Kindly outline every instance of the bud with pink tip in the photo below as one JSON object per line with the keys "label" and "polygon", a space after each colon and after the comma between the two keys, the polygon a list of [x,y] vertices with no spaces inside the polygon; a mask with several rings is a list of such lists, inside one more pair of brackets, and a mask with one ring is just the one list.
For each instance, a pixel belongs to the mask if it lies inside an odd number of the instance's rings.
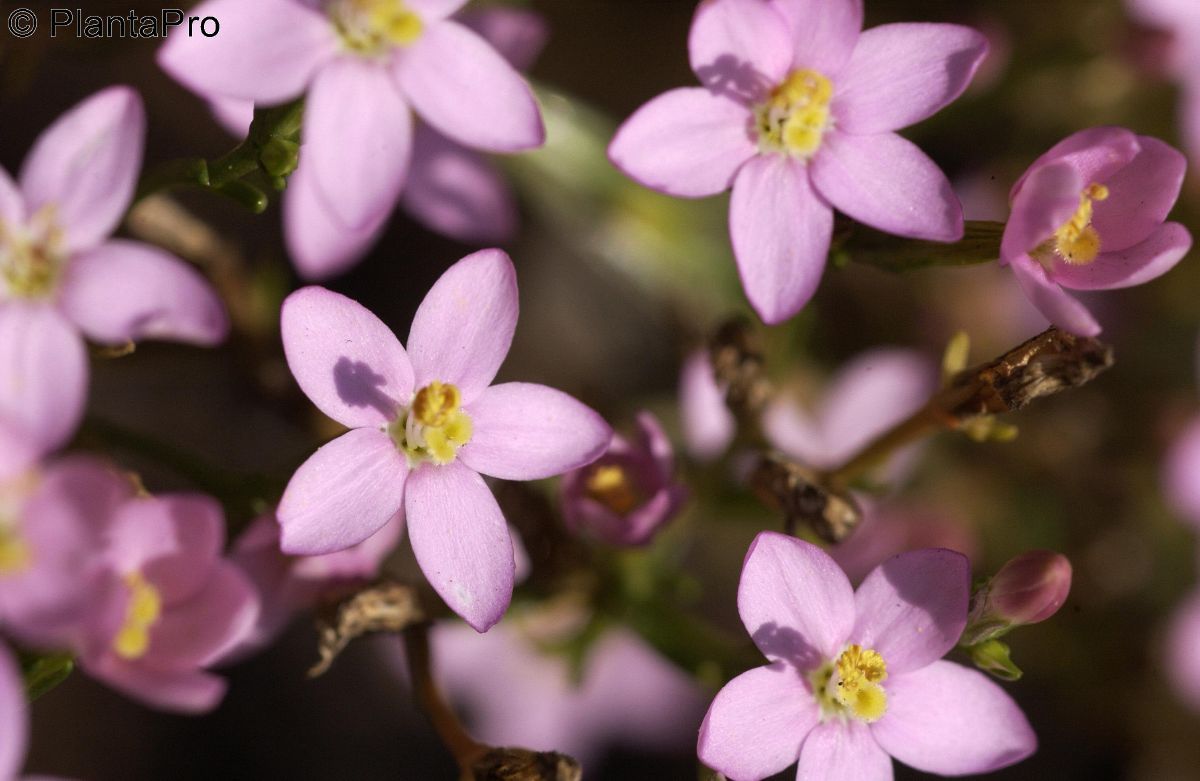
{"label": "bud with pink tip", "polygon": [[1066,557],[1052,551],[1036,550],[1024,553],[1010,560],[974,596],[969,624],[961,643],[965,645],[973,645],[999,636],[1016,626],[1039,623],[1053,616],[1063,605],[1070,591],[1072,576],[1072,566]]}

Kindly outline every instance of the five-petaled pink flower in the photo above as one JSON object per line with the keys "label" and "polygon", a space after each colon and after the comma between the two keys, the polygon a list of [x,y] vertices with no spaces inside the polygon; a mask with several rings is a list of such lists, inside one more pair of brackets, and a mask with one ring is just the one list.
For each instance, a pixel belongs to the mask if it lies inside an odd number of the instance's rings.
{"label": "five-petaled pink flower", "polygon": [[984,36],[969,28],[945,24],[890,24],[862,31],[863,0],[704,0],[696,14],[689,37],[690,64],[704,87],[671,90],[646,104],[621,127],[608,150],[613,163],[641,184],[678,197],[705,197],[732,188],[729,222],[733,248],[748,299],[765,322],[778,323],[794,315],[811,299],[823,274],[831,238],[834,207],[862,223],[902,236],[947,241],[957,240],[963,233],[962,209],[943,173],[921,150],[893,132],[930,116],[961,95],[988,49]]}
{"label": "five-petaled pink flower", "polygon": [[306,192],[346,230],[359,232],[376,227],[397,202],[406,179],[414,137],[412,109],[435,130],[468,147],[493,152],[517,152],[542,145],[545,129],[531,89],[516,71],[484,38],[449,17],[467,0],[328,0],[317,4],[308,0],[207,0],[192,12],[221,19],[221,34],[209,40],[177,29],[160,51],[159,63],[177,80],[210,99],[233,98],[271,106],[306,94],[303,128]]}
{"label": "five-petaled pink flower", "polygon": [[929,773],[959,775],[989,772],[1025,759],[1036,749],[1036,737],[1020,709],[1006,693],[982,673],[940,659],[955,646],[966,624],[970,592],[969,567],[963,555],[943,549],[929,549],[896,555],[872,571],[856,591],[831,558],[814,545],[779,533],[761,532],[747,554],[738,593],[738,610],[749,633],[770,664],[739,675],[718,693],[701,728],[698,747],[700,760],[736,781],[758,781],[799,761],[798,778],[885,780],[893,777],[890,757]]}
{"label": "five-petaled pink flower", "polygon": [[509,529],[480,473],[502,479],[535,481],[594,462],[606,448],[613,432],[598,414],[564,393],[541,385],[521,383],[491,384],[510,347],[519,312],[515,268],[502,250],[484,250],[460,260],[439,279],[416,311],[406,350],[382,322],[354,300],[315,286],[291,294],[282,307],[282,332],[287,361],[301,388],[325,414],[354,429],[318,450],[293,476],[277,509],[285,552],[309,555],[334,552],[364,541],[404,507],[413,551],[426,577],[448,605],[478,631],[485,631],[504,615],[514,584],[514,555]]}
{"label": "five-petaled pink flower", "polygon": [[1102,290],[1130,287],[1157,278],[1181,260],[1191,247],[1191,235],[1181,223],[1163,222],[1179,195],[1186,167],[1185,157],[1164,142],[1117,127],[1096,127],[1070,135],[1037,159],[1015,184],[1010,197],[1012,209],[1002,240],[1000,262],[1010,266],[1026,296],[1054,325],[1078,335],[1095,336],[1102,328],[1088,310],[1063,289]]}
{"label": "five-petaled pink flower", "polygon": [[208,346],[223,340],[229,326],[221,303],[198,272],[165,252],[139,242],[109,238],[131,203],[141,162],[146,123],[140,97],[127,87],[112,87],[99,92],[67,112],[41,134],[23,163],[18,185],[0,168],[0,417],[32,439],[42,455],[69,439],[82,413],[88,382],[87,355],[80,334],[105,345],[147,338],[163,338]]}

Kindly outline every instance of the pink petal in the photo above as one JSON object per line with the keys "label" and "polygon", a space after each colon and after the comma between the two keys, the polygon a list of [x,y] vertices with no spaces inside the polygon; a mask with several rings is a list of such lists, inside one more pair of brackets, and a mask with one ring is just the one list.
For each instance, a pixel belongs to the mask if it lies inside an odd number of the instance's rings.
{"label": "pink petal", "polygon": [[15,225],[24,223],[27,217],[22,193],[8,172],[0,166],[0,221]]}
{"label": "pink petal", "polygon": [[1200,711],[1200,592],[1194,592],[1177,607],[1173,613],[1167,636],[1166,657],[1160,661],[1176,697],[1194,710]]}
{"label": "pink petal", "polygon": [[219,558],[224,542],[224,513],[215,499],[202,495],[168,494],[160,497],[135,498],[124,503],[117,512],[108,531],[107,557],[111,567],[120,575],[141,571],[158,590],[165,606],[189,599],[199,592],[210,578]]}
{"label": "pink petal", "polygon": [[837,454],[827,439],[820,421],[814,418],[787,394],[781,394],[772,400],[763,415],[762,427],[766,438],[773,447],[809,466],[822,469],[839,466]]}
{"label": "pink petal", "polygon": [[1131,162],[1140,150],[1139,138],[1131,131],[1121,127],[1100,126],[1079,131],[1062,140],[1038,158],[1015,184],[1009,198],[1015,202],[1018,194],[1025,186],[1026,180],[1043,167],[1056,163],[1063,163],[1077,172],[1080,183],[1075,192],[1077,206],[1079,192],[1090,183],[1103,183]]}
{"label": "pink petal", "polygon": [[413,370],[407,354],[391,330],[366,308],[351,299],[320,287],[306,287],[290,295],[282,304],[281,329],[284,349],[289,367],[303,391],[326,415],[349,427],[382,426],[394,421],[401,407],[408,404],[413,392]]}
{"label": "pink petal", "polygon": [[1100,325],[1082,304],[1068,294],[1055,282],[1049,279],[1043,267],[1027,255],[1019,255],[1011,260],[1010,266],[1024,294],[1045,317],[1058,327],[1081,336],[1095,336],[1101,332]]}
{"label": "pink petal", "polygon": [[836,84],[833,111],[839,129],[849,134],[875,134],[907,127],[936,113],[962,94],[987,53],[987,39],[975,29],[953,24],[901,23],[874,27],[862,33],[851,57]]}
{"label": "pink petal", "polygon": [[715,94],[704,88],[681,88],[666,92],[644,105],[620,127],[608,150],[609,159],[625,174],[647,187],[672,195],[691,198],[709,196],[729,188],[739,168],[758,152],[750,124],[752,118],[747,108],[731,98]]}
{"label": "pink petal", "polygon": [[988,773],[1024,760],[1036,750],[1037,739],[1020,708],[999,686],[982,673],[946,661],[938,661],[924,668],[889,678],[885,685],[888,697],[887,713],[869,728],[881,747],[896,759],[916,769],[941,775],[970,775]]}
{"label": "pink petal", "polygon": [[828,555],[815,545],[780,533],[762,532],[755,539],[746,555],[738,591],[738,609],[743,622],[758,648],[771,660],[785,659],[801,670],[810,670],[836,655],[849,637],[855,618],[854,595],[847,577]]}
{"label": "pink petal", "polygon": [[467,4],[468,0],[405,0],[406,4],[419,14],[425,21],[430,22],[439,21],[452,15]]}
{"label": "pink petal", "polygon": [[304,122],[304,142],[302,153],[314,186],[329,210],[345,228],[358,231],[375,224],[394,207],[404,183],[409,163],[412,137],[412,118],[409,109],[383,64],[359,58],[347,57],[335,60],[318,73],[307,95]]}
{"label": "pink petal", "polygon": [[700,81],[716,93],[725,93],[753,99],[783,80],[792,63],[793,49],[789,25],[775,6],[761,0],[708,0],[699,5],[691,26],[688,43],[691,66]]}
{"label": "pink petal", "polygon": [[683,423],[683,435],[689,453],[699,461],[708,461],[717,458],[732,442],[736,429],[736,421],[726,405],[724,395],[716,383],[713,370],[706,350],[697,350],[688,356],[681,371],[679,397],[680,412]]}
{"label": "pink petal", "polygon": [[457,453],[463,463],[474,470],[490,476],[508,480],[537,480],[557,475],[593,462],[604,453],[612,437],[612,430],[599,414],[565,393],[542,385],[523,383],[506,383],[488,387],[464,408],[474,424],[471,440]]}
{"label": "pink petal", "polygon": [[47,453],[64,444],[73,434],[83,414],[88,384],[88,364],[84,343],[65,319],[48,305],[0,301],[0,417],[23,434],[38,452]]}
{"label": "pink petal", "polygon": [[429,582],[450,608],[478,632],[485,632],[501,619],[511,600],[515,574],[515,559],[509,530],[495,499],[481,477],[463,464],[454,462],[443,466],[425,465],[414,471],[410,477],[405,505],[411,543],[418,563]]}
{"label": "pink petal", "polygon": [[250,582],[233,564],[221,561],[200,591],[182,604],[171,606],[152,627],[149,650],[140,662],[144,664],[165,669],[185,669],[191,667],[205,667],[215,663],[242,640],[253,628],[258,615],[258,599]]}
{"label": "pink petal", "polygon": [[1066,162],[1055,162],[1029,170],[1022,179],[1023,186],[1014,193],[1011,214],[1003,233],[1000,259],[1006,263],[1021,255],[1028,253],[1052,236],[1077,211],[1081,190],[1087,186],[1076,169]]}
{"label": "pink petal", "polygon": [[403,502],[408,466],[407,460],[388,434],[376,429],[364,428],[350,431],[319,449],[293,475],[280,501],[277,513],[282,530],[281,548],[288,554],[313,555],[340,551],[360,543],[382,528],[400,508]]}
{"label": "pink petal", "polygon": [[1105,200],[1094,202],[1093,225],[1101,237],[1103,252],[1123,250],[1142,241],[1164,221],[1179,196],[1186,169],[1186,159],[1179,151],[1157,139],[1146,136],[1138,136],[1140,151],[1129,163],[1105,182],[1110,193]]}
{"label": "pink petal", "polygon": [[221,21],[220,34],[210,38],[197,34],[189,36],[187,26],[175,28],[159,51],[157,58],[159,65],[173,77],[193,91],[211,99],[221,97],[248,100],[265,105],[282,103],[299,96],[310,83],[317,69],[335,55],[338,45],[336,31],[330,20],[312,4],[298,0],[255,0],[249,4],[242,0],[209,0],[191,9],[191,16],[211,16]]}
{"label": "pink petal", "polygon": [[1142,242],[1118,251],[1103,251],[1091,264],[1075,265],[1057,261],[1053,273],[1053,280],[1066,288],[1087,290],[1124,288],[1142,284],[1157,278],[1173,268],[1190,250],[1193,241],[1189,232],[1182,224],[1172,222],[1158,226]]}
{"label": "pink petal", "polygon": [[459,22],[479,35],[487,42],[518,71],[528,70],[543,49],[549,34],[548,26],[542,16],[531,10],[516,7],[500,6],[485,7],[468,10],[457,17]]}
{"label": "pink petal", "polygon": [[0,484],[20,475],[33,467],[40,455],[34,441],[20,428],[0,420]]}
{"label": "pink petal", "polygon": [[495,167],[480,155],[464,148],[424,125],[419,125],[414,136],[413,159],[401,200],[405,210],[432,230],[462,242],[478,244],[506,242],[515,234],[518,217],[513,193]]}
{"label": "pink petal", "polygon": [[15,660],[4,647],[0,644],[0,724],[4,725],[4,732],[0,740],[0,779],[15,779],[24,761],[29,735],[29,716],[23,680]]}
{"label": "pink petal", "polygon": [[752,306],[767,324],[777,324],[791,317],[807,304],[815,292],[825,268],[833,224],[832,210],[824,198],[812,189],[805,166],[798,161],[776,155],[753,157],[738,173],[734,183],[729,216],[731,238],[743,286]]}
{"label": "pink petal", "polygon": [[[209,107],[218,123],[232,136],[239,139],[246,138],[253,120],[254,106],[251,101],[218,97],[208,99]],[[292,180],[288,179],[288,187],[292,186]]]}
{"label": "pink petal", "polygon": [[470,403],[491,383],[509,350],[516,325],[519,307],[515,268],[507,254],[498,249],[487,249],[467,256],[450,267],[431,288],[415,314],[407,343],[418,389],[435,380],[456,385],[460,389],[464,403]]}
{"label": "pink petal", "polygon": [[141,165],[146,121],[142,102],[138,94],[128,87],[110,87],[89,97],[61,116],[40,135],[24,161],[19,178],[28,215],[52,203],[56,223],[64,229],[67,244],[73,251],[93,247],[115,230],[132,198]]}
{"label": "pink petal", "polygon": [[892,761],[888,754],[876,743],[867,725],[853,720],[845,721],[831,721],[820,724],[810,732],[802,747],[798,763],[797,781],[823,781],[828,778],[840,781],[891,781],[893,777]]}
{"label": "pink petal", "polygon": [[328,279],[352,268],[378,239],[384,229],[391,211],[383,212],[374,220],[357,229],[349,229],[335,216],[317,189],[308,165],[300,165],[289,178],[287,188],[283,196],[283,221],[285,238],[289,254],[300,276],[309,281]]}
{"label": "pink petal", "polygon": [[1174,511],[1194,525],[1200,528],[1200,418],[1192,420],[1175,439],[1165,457],[1162,474],[1164,492]]}
{"label": "pink petal", "polygon": [[76,257],[70,265],[63,282],[61,304],[65,312],[92,341],[115,344],[148,339],[161,339],[208,346],[222,342],[228,334],[229,322],[223,304],[205,278],[191,266],[156,247],[132,241],[112,239]]}
{"label": "pink petal", "polygon": [[826,135],[810,167],[813,183],[818,192],[836,208],[856,220],[883,231],[902,236],[941,241],[955,241],[963,236],[962,208],[948,180],[939,167],[914,144],[893,133],[863,136],[834,132]]}
{"label": "pink petal", "polygon": [[469,147],[495,152],[515,152],[542,146],[546,137],[539,108],[528,84],[490,45],[475,33],[455,22],[447,21],[428,28],[416,44],[397,60],[395,71],[400,86],[421,117],[444,134]]}
{"label": "pink petal", "polygon": [[816,70],[835,81],[851,56],[862,29],[863,21],[863,0],[773,0],[792,28],[795,54],[793,68],[807,68]]}
{"label": "pink petal", "polygon": [[878,651],[886,662],[889,675],[897,675],[922,668],[941,658],[956,645],[966,625],[970,586],[970,564],[962,554],[944,549],[926,549],[894,555],[870,573],[855,593],[857,620],[852,634],[853,642]]}
{"label": "pink petal", "polygon": [[194,670],[161,670],[127,662],[114,655],[109,655],[97,660],[81,659],[84,670],[97,679],[132,698],[158,709],[186,714],[198,714],[210,711],[219,704],[227,687],[224,680],[206,672]]}
{"label": "pink petal", "polygon": [[787,663],[778,662],[740,674],[723,687],[712,703],[700,729],[697,751],[700,760],[713,769],[739,781],[758,781],[781,771],[796,761],[805,737],[819,722],[819,709],[800,673]]}

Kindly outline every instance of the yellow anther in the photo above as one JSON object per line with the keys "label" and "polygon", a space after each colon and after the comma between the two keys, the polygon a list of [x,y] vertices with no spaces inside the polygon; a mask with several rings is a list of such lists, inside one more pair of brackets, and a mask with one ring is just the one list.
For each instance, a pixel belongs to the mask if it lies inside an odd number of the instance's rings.
{"label": "yellow anther", "polygon": [[403,0],[336,0],[329,7],[329,13],[346,49],[364,56],[375,57],[384,55],[396,48],[411,45],[420,37],[424,30],[424,24],[420,16],[408,7]]}
{"label": "yellow anther", "polygon": [[434,381],[427,386],[419,390],[416,395],[412,407],[412,413],[421,424],[427,426],[444,426],[459,408],[461,401],[461,394],[455,385]]}
{"label": "yellow anther", "polygon": [[604,464],[592,468],[585,481],[586,494],[618,515],[625,515],[640,504],[639,495],[627,471],[622,466],[614,464]]}
{"label": "yellow anther", "polygon": [[0,520],[0,576],[16,574],[29,566],[31,559],[31,552],[27,543],[18,533],[16,529]]}
{"label": "yellow anther", "polygon": [[830,104],[833,94],[832,82],[816,70],[802,69],[791,72],[787,79],[772,91],[767,101],[759,107],[756,113],[760,147],[765,151],[784,152],[806,159],[816,152],[830,123]]}
{"label": "yellow anther", "polygon": [[878,720],[886,712],[887,698],[884,689],[879,684],[887,678],[886,664],[879,652],[856,645],[850,645],[836,660],[830,682],[832,698],[855,718],[868,723]]}
{"label": "yellow anther", "polygon": [[430,460],[437,464],[445,464],[454,460],[458,449],[470,441],[473,431],[471,419],[461,408],[461,393],[455,385],[434,381],[418,391],[408,412],[391,426],[390,432],[398,447],[408,454],[410,461],[414,466],[425,460]]}
{"label": "yellow anther", "polygon": [[1079,205],[1074,215],[1054,233],[1054,248],[1058,256],[1067,263],[1075,265],[1083,265],[1094,261],[1101,249],[1100,236],[1092,224],[1094,207],[1094,202],[1106,200],[1109,196],[1109,191],[1106,186],[1093,183],[1081,192]]}
{"label": "yellow anther", "polygon": [[160,617],[162,608],[161,597],[157,589],[145,579],[141,573],[136,571],[126,575],[124,579],[130,593],[124,623],[113,640],[113,649],[120,656],[128,660],[138,659],[146,653],[150,644],[150,630]]}

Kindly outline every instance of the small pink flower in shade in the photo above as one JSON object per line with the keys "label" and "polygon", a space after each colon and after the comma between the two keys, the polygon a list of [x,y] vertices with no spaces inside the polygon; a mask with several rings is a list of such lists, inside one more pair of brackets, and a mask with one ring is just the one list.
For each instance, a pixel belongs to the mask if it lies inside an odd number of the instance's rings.
{"label": "small pink flower in shade", "polygon": [[500,619],[510,601],[514,578],[514,554],[508,527],[481,474],[508,480],[539,480],[590,464],[605,451],[613,432],[599,415],[570,396],[542,385],[518,383],[491,384],[510,347],[518,315],[516,272],[507,255],[498,250],[485,250],[462,259],[443,274],[421,303],[410,330],[407,351],[384,324],[358,303],[323,288],[309,287],[292,294],[282,305],[282,334],[287,361],[302,390],[325,414],[353,429],[316,452],[292,477],[278,508],[284,552],[307,555],[331,553],[363,542],[403,508],[413,549],[425,576],[449,606],[477,630],[484,631]]}
{"label": "small pink flower in shade", "polygon": [[[896,348],[879,348],[862,353],[846,364],[831,380],[810,414],[785,396],[778,397],[764,413],[763,424],[764,433],[773,446],[810,467],[817,469],[831,469],[841,465],[877,437],[918,410],[936,388],[937,374],[935,365],[929,358],[916,351]],[[911,468],[913,448],[907,448],[892,458],[884,472],[885,480],[898,481]]]}
{"label": "small pink flower in shade", "polygon": [[863,510],[862,520],[852,535],[829,550],[830,555],[853,583],[858,583],[877,566],[895,554],[926,548],[945,548],[962,553],[970,562],[974,560],[979,544],[975,530],[965,523],[939,510],[919,505],[875,502],[856,496]]}
{"label": "small pink flower in shade", "polygon": [[24,469],[0,477],[0,627],[30,645],[45,648],[63,647],[72,644],[78,636],[79,626],[90,615],[95,596],[107,574],[98,551],[103,545],[103,532],[116,508],[133,495],[133,484],[102,463],[88,457],[70,456],[41,465],[31,464]]}
{"label": "small pink flower in shade", "polygon": [[489,744],[519,746],[536,750],[565,752],[588,767],[603,756],[604,751],[616,746],[653,751],[683,749],[693,741],[704,709],[704,697],[698,685],[629,630],[612,628],[596,640],[577,675],[566,657],[552,655],[517,623],[506,622],[481,636],[462,626],[438,625],[431,634],[435,677],[452,702],[463,709],[473,735]]}
{"label": "small pink flower in shade", "polygon": [[606,453],[590,465],[567,473],[563,479],[561,489],[564,519],[573,531],[617,546],[636,546],[645,544],[678,513],[688,495],[687,487],[676,482],[674,453],[670,441],[654,416],[644,411],[637,414],[637,432],[631,440],[615,433]]}
{"label": "small pink flower in shade", "polygon": [[1167,636],[1166,669],[1161,671],[1172,684],[1172,688],[1178,699],[1195,711],[1200,712],[1200,590],[1189,595],[1175,611],[1171,620]]}
{"label": "small pink flower in shade", "polygon": [[151,337],[208,345],[221,341],[229,328],[223,307],[203,278],[189,266],[161,250],[138,242],[109,238],[131,202],[141,161],[145,122],[141,98],[127,87],[114,87],[99,92],[67,112],[41,134],[23,163],[18,185],[0,168],[0,417],[30,436],[43,454],[69,439],[83,411],[88,375],[86,351],[79,333],[102,344],[117,344]]}
{"label": "small pink flower in shade", "polygon": [[762,532],[747,553],[738,593],[738,609],[751,638],[771,663],[737,676],[718,693],[701,727],[698,750],[701,761],[737,781],[758,781],[799,761],[798,778],[891,779],[891,758],[922,771],[943,775],[988,773],[1027,758],[1036,748],[1036,736],[1016,703],[984,674],[940,659],[956,644],[966,624],[970,591],[969,566],[964,556],[941,548],[898,554],[875,569],[855,591],[833,560],[816,546],[778,533]]}
{"label": "small pink flower in shade", "polygon": [[515,69],[481,36],[449,17],[465,4],[465,0],[261,0],[209,0],[196,7],[193,13],[214,16],[222,21],[222,33],[214,38],[189,37],[183,29],[174,32],[159,52],[159,64],[177,80],[209,99],[232,98],[269,106],[306,95],[303,129],[305,184],[344,229],[357,232],[376,225],[395,205],[406,180],[413,148],[413,110],[434,129],[465,146],[489,152],[514,152],[542,145],[545,131],[533,93]]}
{"label": "small pink flower in shade", "polygon": [[204,669],[218,662],[254,628],[258,609],[253,587],[237,567],[221,557],[224,540],[224,517],[218,504],[207,496],[181,495],[130,498],[117,509],[107,527],[103,556],[109,574],[107,586],[95,599],[93,613],[76,648],[82,668],[93,677],[155,708],[188,713],[204,712],[216,706],[224,694],[225,682]]}
{"label": "small pink flower in shade", "polygon": [[687,356],[681,371],[679,393],[679,400],[685,446],[689,454],[698,461],[707,462],[720,457],[732,442],[736,433],[736,419],[726,405],[725,394],[717,384],[707,350],[698,350]]}
{"label": "small pink flower in shade", "polygon": [[1200,531],[1200,416],[1189,422],[1171,446],[1166,456],[1163,472],[1163,490],[1174,511],[1182,518]]}
{"label": "small pink flower in shade", "polygon": [[17,778],[18,772],[23,764],[29,736],[29,717],[23,679],[15,659],[0,643],[0,781],[12,781]]}
{"label": "small pink flower in shade", "polygon": [[1078,132],[1064,139],[1035,161],[1014,186],[1010,196],[1011,214],[1003,233],[1000,262],[1010,266],[1026,296],[1054,325],[1078,335],[1093,336],[1101,331],[1100,325],[1080,302],[1063,290],[1106,290],[1133,286],[1155,279],[1176,265],[1191,248],[1191,234],[1179,223],[1163,222],[1179,195],[1187,163],[1181,153],[1159,140],[1116,127],[1098,127]]}
{"label": "small pink flower in shade", "polygon": [[608,151],[614,164],[639,183],[673,196],[692,198],[710,196],[732,187],[729,221],[732,243],[743,285],[752,306],[767,323],[778,323],[794,315],[811,299],[822,276],[830,244],[834,208],[863,223],[904,237],[956,241],[964,231],[961,208],[943,172],[917,147],[893,132],[934,114],[961,94],[987,51],[984,36],[969,28],[944,24],[888,24],[862,32],[863,0],[706,0],[700,4],[691,27],[689,46],[691,67],[704,86],[671,90],[643,106],[619,129]]}
{"label": "small pink flower in shade", "polygon": [[259,516],[235,541],[229,558],[253,583],[259,596],[260,610],[255,628],[231,655],[241,656],[263,648],[275,639],[298,612],[311,608],[324,598],[365,583],[377,576],[381,564],[396,546],[403,532],[403,519],[395,517],[376,533],[358,545],[336,553],[316,556],[289,556],[280,550],[280,528],[274,512]]}

